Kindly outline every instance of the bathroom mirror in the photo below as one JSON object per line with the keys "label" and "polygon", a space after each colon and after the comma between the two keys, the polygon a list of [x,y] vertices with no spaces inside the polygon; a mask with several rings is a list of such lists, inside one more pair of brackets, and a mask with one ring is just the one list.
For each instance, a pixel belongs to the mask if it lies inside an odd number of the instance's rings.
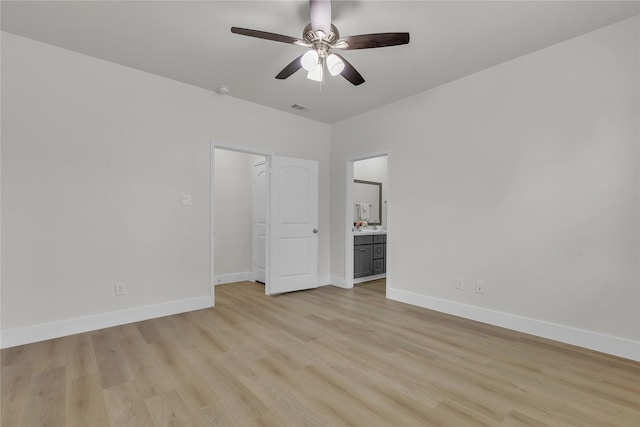
{"label": "bathroom mirror", "polygon": [[353,194],[354,210],[354,223],[360,220],[365,220],[370,225],[381,225],[382,203],[382,183],[362,180],[354,180]]}

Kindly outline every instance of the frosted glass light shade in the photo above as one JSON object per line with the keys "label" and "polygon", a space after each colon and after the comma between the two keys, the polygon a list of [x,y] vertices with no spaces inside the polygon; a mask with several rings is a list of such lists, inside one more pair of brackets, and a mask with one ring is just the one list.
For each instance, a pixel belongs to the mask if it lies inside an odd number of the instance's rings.
{"label": "frosted glass light shade", "polygon": [[345,65],[343,61],[338,56],[334,54],[330,54],[326,60],[327,68],[329,72],[333,77],[341,73],[344,69]]}
{"label": "frosted glass light shade", "polygon": [[319,82],[322,82],[323,78],[323,67],[324,66],[320,65],[314,69],[308,72],[307,77],[308,79]]}
{"label": "frosted glass light shade", "polygon": [[301,64],[304,69],[308,71],[311,71],[318,68],[318,53],[314,50],[309,50],[302,56],[301,60]]}

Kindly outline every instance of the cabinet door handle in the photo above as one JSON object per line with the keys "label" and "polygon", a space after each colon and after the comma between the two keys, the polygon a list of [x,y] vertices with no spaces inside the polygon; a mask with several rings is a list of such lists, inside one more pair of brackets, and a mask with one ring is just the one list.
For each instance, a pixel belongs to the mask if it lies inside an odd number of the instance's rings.
{"label": "cabinet door handle", "polygon": [[365,250],[366,249],[362,248],[361,247],[360,252],[364,252]]}

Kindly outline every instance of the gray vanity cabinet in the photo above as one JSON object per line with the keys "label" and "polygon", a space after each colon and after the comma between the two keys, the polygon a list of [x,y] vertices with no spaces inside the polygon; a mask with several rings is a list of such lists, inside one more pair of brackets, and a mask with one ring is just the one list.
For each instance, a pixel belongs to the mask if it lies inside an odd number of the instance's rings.
{"label": "gray vanity cabinet", "polygon": [[374,275],[382,274],[386,272],[386,235],[382,234],[376,234],[377,235],[354,236],[354,278],[359,278]]}
{"label": "gray vanity cabinet", "polygon": [[369,235],[370,236],[354,236],[354,278],[358,278],[371,275],[373,274],[373,236]]}

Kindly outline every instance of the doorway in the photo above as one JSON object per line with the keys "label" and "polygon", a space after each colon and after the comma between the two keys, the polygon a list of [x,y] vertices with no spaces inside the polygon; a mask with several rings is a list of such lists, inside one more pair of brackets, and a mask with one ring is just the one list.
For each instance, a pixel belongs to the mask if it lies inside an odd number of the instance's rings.
{"label": "doorway", "polygon": [[375,280],[386,282],[385,289],[389,289],[391,273],[389,259],[393,257],[389,224],[391,192],[390,156],[389,152],[379,152],[373,154],[351,158],[347,161],[346,186],[346,192],[345,263],[345,280],[347,287],[352,287],[356,284],[363,283],[368,283]]}
{"label": "doorway", "polygon": [[266,183],[267,157],[261,154],[215,147],[213,170],[213,187],[215,198],[213,214],[216,219],[214,230],[215,239],[214,250],[215,255],[214,259],[215,285],[245,281],[256,281],[266,284],[266,239],[267,187]]}
{"label": "doorway", "polygon": [[[215,305],[215,285],[264,278],[265,294],[270,295],[318,287],[318,161],[280,156],[240,147],[217,144],[211,141],[210,210],[210,274],[211,294]],[[252,185],[255,176],[257,186]]]}

